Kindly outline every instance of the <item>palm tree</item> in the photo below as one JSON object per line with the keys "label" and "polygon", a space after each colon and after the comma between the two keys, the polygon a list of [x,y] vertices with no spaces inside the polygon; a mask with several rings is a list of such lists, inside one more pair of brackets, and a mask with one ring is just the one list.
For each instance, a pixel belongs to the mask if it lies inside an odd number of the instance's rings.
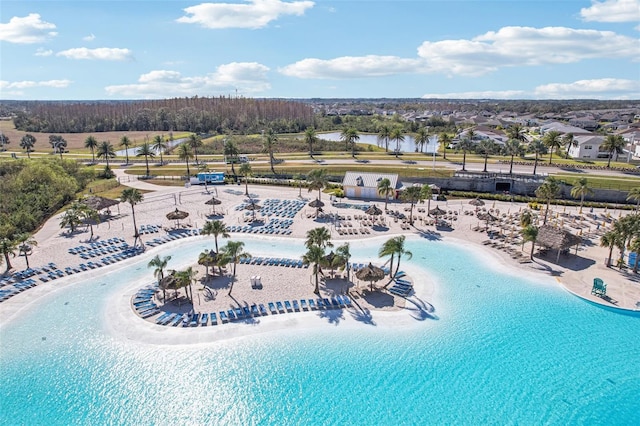
{"label": "palm tree", "polygon": [[439,134],[438,138],[438,142],[442,145],[443,149],[443,159],[446,160],[446,157],[447,147],[451,144],[452,140],[448,133],[444,132],[443,132]]}
{"label": "palm tree", "polygon": [[152,146],[151,146],[154,151],[159,153],[160,157],[160,164],[163,165],[163,154],[166,149],[167,149],[167,145],[165,142],[164,137],[160,135],[156,135],[153,139],[152,142],[153,142]]}
{"label": "palm tree", "polygon": [[321,190],[327,186],[328,182],[327,170],[323,168],[324,169],[315,169],[309,172],[307,176],[308,186],[308,193],[314,190],[318,190],[318,200],[322,199],[321,198]]}
{"label": "palm tree", "polygon": [[579,145],[578,141],[574,139],[574,134],[572,133],[567,133],[562,136],[562,144],[566,147],[566,151],[565,155],[568,159],[569,155],[569,151],[574,147],[578,147]]}
{"label": "palm tree", "polygon": [[538,235],[538,228],[533,225],[528,225],[523,228],[521,232],[523,239],[523,246],[525,242],[531,242],[530,260],[533,260],[533,256],[535,245]]}
{"label": "palm tree", "polygon": [[191,145],[187,143],[183,143],[178,146],[177,152],[179,159],[185,161],[186,165],[187,180],[190,176],[190,173],[189,162],[192,157],[193,159],[193,153],[191,151]]}
{"label": "palm tree", "polygon": [[77,201],[74,201],[65,212],[61,219],[60,224],[60,228],[70,227],[70,233],[75,232],[76,228],[82,224],[82,211],[84,204]]}
{"label": "palm tree", "polygon": [[314,127],[309,127],[305,130],[304,134],[304,138],[309,147],[309,154],[312,159],[313,157],[313,144],[317,142],[318,138],[317,137],[316,131]]}
{"label": "palm tree", "polygon": [[38,243],[31,235],[27,233],[17,235],[16,239],[18,246],[19,255],[24,256],[26,264],[27,269],[31,268],[30,267],[28,259],[28,256],[32,254],[33,250],[33,247],[37,247]]}
{"label": "palm tree", "polygon": [[32,151],[36,141],[36,139],[33,135],[29,134],[25,134],[21,139],[20,143],[20,147],[25,150],[26,150],[28,157],[29,159],[30,157],[30,152]]}
{"label": "palm tree", "polygon": [[[4,151],[6,145],[10,143],[10,141],[9,137],[4,134],[5,133],[0,132],[0,151]],[[50,142],[51,144],[51,140],[50,138]]]}
{"label": "palm tree", "polygon": [[495,148],[495,144],[492,140],[488,139],[483,139],[478,145],[476,149],[477,152],[483,155],[484,159],[484,167],[483,172],[487,173],[487,168],[488,156],[492,153]]}
{"label": "palm tree", "polygon": [[[400,236],[392,237],[383,244],[379,251],[379,257],[391,256],[390,262],[389,273],[390,278],[395,277],[399,270],[401,257],[404,255],[410,260],[412,256],[412,253],[405,249],[404,245],[406,237],[402,235]],[[394,260],[397,256],[398,259],[396,267],[394,272]],[[393,281],[391,279],[385,288]]]}
{"label": "palm tree", "polygon": [[379,127],[378,134],[378,139],[384,141],[385,145],[385,152],[388,152],[388,148],[389,140],[391,132],[391,127],[388,123],[384,123]]}
{"label": "palm tree", "polygon": [[145,157],[146,171],[146,177],[150,176],[149,163],[148,159],[150,158],[154,158],[155,154],[152,148],[148,142],[145,142],[137,149],[136,154],[137,157],[143,156]]}
{"label": "palm tree", "polygon": [[189,147],[193,149],[196,164],[198,164],[197,149],[203,145],[202,139],[197,135],[195,134],[191,134],[188,138],[186,143],[190,146]]}
{"label": "palm tree", "polygon": [[113,146],[109,141],[102,141],[98,147],[97,154],[97,158],[102,158],[106,160],[106,168],[109,169],[109,159],[116,156]]}
{"label": "palm tree", "polygon": [[0,239],[0,253],[4,256],[6,267],[5,273],[6,272],[10,271],[13,267],[10,262],[9,255],[15,256],[15,250],[16,252],[18,241],[5,237]]}
{"label": "palm tree", "polygon": [[546,154],[547,149],[544,143],[539,139],[534,139],[529,145],[529,152],[535,153],[535,159],[534,164],[533,175],[535,176],[540,155]]}
{"label": "palm tree", "polygon": [[405,138],[403,129],[400,127],[394,127],[391,131],[390,135],[390,139],[396,141],[395,155],[397,158],[400,150],[400,142],[404,142]]}
{"label": "palm tree", "polygon": [[429,215],[430,206],[430,202],[433,196],[433,189],[427,184],[423,185],[422,184],[420,196],[419,200],[422,202],[426,199],[428,203],[427,210],[427,214]]}
{"label": "palm tree", "polygon": [[340,137],[341,141],[345,142],[346,149],[351,149],[352,157],[355,158],[355,151],[356,141],[358,141],[360,137],[356,128],[351,127],[347,127],[342,130]]}
{"label": "palm tree", "polygon": [[620,135],[608,135],[607,137],[601,146],[601,149],[609,153],[608,159],[607,168],[610,168],[610,165],[613,154],[616,153],[616,155],[623,153],[623,150],[626,144],[624,138]]}
{"label": "palm tree", "polygon": [[632,201],[632,200],[637,202],[636,207],[636,214],[640,213],[640,187],[636,187],[632,188],[628,193],[628,195],[626,199],[628,201]]}
{"label": "palm tree", "polygon": [[532,224],[533,222],[533,216],[530,210],[524,210],[520,216],[520,226],[524,228]]}
{"label": "palm tree", "polygon": [[252,256],[248,253],[243,251],[244,246],[244,242],[238,241],[228,241],[226,245],[222,249],[222,256],[226,263],[233,263],[233,274],[234,280],[232,280],[230,286],[229,295],[231,295],[233,284],[235,280],[237,263],[241,260],[248,259]]}
{"label": "palm tree", "polygon": [[545,145],[549,150],[550,155],[549,164],[552,164],[552,158],[554,149],[559,149],[562,145],[561,133],[557,131],[553,130],[554,131],[550,131],[544,135],[542,140]]}
{"label": "palm tree", "polygon": [[[462,139],[458,145],[458,149],[459,148],[463,150],[463,160],[462,171],[466,171],[466,157],[467,151],[473,149],[474,145],[471,138],[467,136],[463,139]],[[470,128],[469,132],[474,132]]]}
{"label": "palm tree", "polygon": [[125,148],[126,163],[128,166],[129,162],[129,148],[132,144],[132,141],[125,135],[121,137],[120,142],[120,146],[121,146]]}
{"label": "palm tree", "polygon": [[350,262],[351,256],[350,249],[350,245],[348,242],[343,244],[336,249],[336,253],[341,259],[344,263],[347,274],[347,282],[351,281],[350,280]]}
{"label": "palm tree", "polygon": [[[171,257],[170,255],[162,257],[162,258],[157,254],[147,265],[148,268],[155,268],[153,274],[154,272],[154,277],[158,278],[158,284],[164,277],[164,271],[166,268]],[[166,300],[166,289],[167,288],[163,287],[163,301]]]}
{"label": "palm tree", "polygon": [[413,217],[412,215],[415,204],[422,200],[423,194],[421,186],[410,186],[403,191],[400,195],[402,201],[410,203],[410,213],[409,224],[413,225]]}
{"label": "palm tree", "polygon": [[236,174],[234,164],[238,161],[239,151],[237,145],[230,139],[225,138],[223,145],[223,152],[226,162],[231,164],[232,172],[235,178]]}
{"label": "palm tree", "polygon": [[215,253],[211,250],[205,250],[199,254],[198,260],[198,264],[205,266],[205,270],[206,278],[210,277],[208,272],[210,265],[212,268],[213,273],[213,268],[216,264],[217,258],[219,257],[217,253]]}
{"label": "palm tree", "polygon": [[240,166],[239,173],[244,176],[245,184],[245,195],[247,196],[249,195],[248,190],[248,178],[252,173],[252,169],[250,164],[248,163],[244,163]]}
{"label": "palm tree", "polygon": [[635,262],[634,261],[633,272],[634,274],[638,272],[638,268],[640,263],[640,237],[636,237],[630,246],[630,250],[636,253]]}
{"label": "palm tree", "polygon": [[388,178],[382,178],[378,183],[377,187],[378,193],[385,197],[385,211],[387,211],[387,208],[389,196],[391,194],[396,190],[392,187],[391,182]]}
{"label": "palm tree", "polygon": [[50,135],[49,137],[49,141],[55,152],[58,152],[60,156],[60,159],[62,159],[62,155],[64,151],[67,146],[67,142],[62,136],[58,135]]}
{"label": "palm tree", "polygon": [[417,131],[415,136],[416,152],[418,152],[418,151],[422,153],[425,145],[428,144],[430,135],[426,127],[420,127]]}
{"label": "palm tree", "polygon": [[84,143],[84,147],[90,149],[92,154],[92,163],[95,164],[95,150],[98,146],[98,142],[97,139],[93,136],[91,135],[86,138]]}
{"label": "palm tree", "polygon": [[[207,221],[203,226],[201,233],[203,235],[214,235],[215,248],[216,254],[220,255],[218,244],[218,237],[229,238],[230,236],[225,224],[219,220],[212,221]],[[222,267],[219,263],[219,272],[222,276]]]}
{"label": "palm tree", "polygon": [[83,222],[88,224],[90,228],[90,235],[89,242],[93,239],[94,234],[93,225],[94,222],[97,223],[100,221],[100,216],[97,210],[90,207],[84,203],[79,203],[77,210],[79,215]]}
{"label": "palm tree", "polygon": [[523,152],[523,148],[519,140],[515,139],[509,139],[506,143],[504,147],[504,154],[511,156],[509,174],[512,175],[513,173],[513,169],[514,157],[517,155],[522,155]]}
{"label": "palm tree", "polygon": [[144,248],[138,229],[136,222],[134,206],[139,203],[143,200],[143,196],[141,192],[136,188],[127,188],[122,191],[120,198],[121,202],[128,202],[131,206],[133,223],[134,231],[134,248],[138,240],[140,240],[141,246]]}
{"label": "palm tree", "polygon": [[617,231],[613,229],[609,231],[602,235],[600,242],[600,246],[609,248],[609,254],[607,260],[606,266],[611,268],[611,262],[613,250],[614,246],[615,247],[619,244],[620,236]]}
{"label": "palm tree", "polygon": [[302,259],[305,264],[313,264],[313,273],[315,276],[315,286],[314,293],[319,295],[319,280],[318,275],[320,271],[320,266],[324,259],[325,255],[325,251],[323,248],[316,245],[313,245],[308,248],[307,252],[303,255]]}
{"label": "palm tree", "polygon": [[511,125],[507,128],[505,132],[509,139],[513,139],[518,141],[521,142],[526,142],[525,132],[525,128],[520,123],[516,123]]}
{"label": "palm tree", "polygon": [[330,231],[325,227],[317,227],[307,231],[305,245],[307,249],[314,245],[322,248],[333,247],[333,245],[330,241],[331,237]]}
{"label": "palm tree", "polygon": [[538,198],[544,199],[546,202],[545,214],[544,217],[543,224],[546,224],[551,201],[557,198],[560,193],[560,184],[554,177],[549,177],[536,189],[535,194]]}
{"label": "palm tree", "polygon": [[274,153],[275,147],[278,141],[278,137],[277,133],[272,130],[274,129],[270,129],[264,134],[263,141],[263,147],[262,151],[269,154],[270,167],[273,174],[276,175],[274,167],[275,158],[274,157]]}
{"label": "palm tree", "polygon": [[302,184],[304,177],[301,173],[296,173],[293,178],[296,185],[299,189],[299,198],[302,198],[301,192]]}
{"label": "palm tree", "polygon": [[593,194],[594,191],[588,186],[588,182],[587,178],[580,178],[576,183],[571,190],[571,196],[575,198],[580,198],[580,208],[579,212],[581,215],[583,206],[584,199],[586,195]]}

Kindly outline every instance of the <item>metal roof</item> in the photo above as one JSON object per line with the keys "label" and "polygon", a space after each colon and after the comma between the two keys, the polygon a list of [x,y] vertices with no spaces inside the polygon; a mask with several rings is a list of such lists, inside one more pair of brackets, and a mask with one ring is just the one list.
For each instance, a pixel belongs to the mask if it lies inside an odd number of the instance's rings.
{"label": "metal roof", "polygon": [[361,172],[346,172],[343,181],[343,186],[353,186],[369,188],[377,188],[379,182],[385,178],[389,179],[392,188],[398,188],[398,175],[396,174],[377,173]]}

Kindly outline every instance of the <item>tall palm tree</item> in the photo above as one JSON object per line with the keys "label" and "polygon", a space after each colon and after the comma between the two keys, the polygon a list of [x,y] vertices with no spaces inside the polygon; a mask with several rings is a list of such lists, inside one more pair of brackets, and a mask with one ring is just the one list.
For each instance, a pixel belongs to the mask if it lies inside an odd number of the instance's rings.
{"label": "tall palm tree", "polygon": [[232,280],[230,287],[229,294],[230,296],[233,288],[233,284],[235,280],[237,263],[241,260],[248,259],[252,256],[248,253],[243,251],[244,246],[244,242],[238,241],[228,241],[226,245],[222,249],[222,257],[225,259],[226,263],[233,263],[233,274],[234,280]]}
{"label": "tall palm tree", "polygon": [[190,173],[189,162],[193,156],[193,154],[191,150],[191,145],[187,143],[183,143],[178,146],[177,152],[179,159],[185,161],[186,166],[187,180],[190,176]]}
{"label": "tall palm tree", "polygon": [[[463,158],[462,171],[466,171],[466,157],[467,151],[473,149],[474,145],[473,141],[468,137],[463,138],[458,145],[458,148],[462,149],[463,153]],[[469,130],[470,132],[473,130]]]}
{"label": "tall palm tree", "polygon": [[430,135],[427,128],[425,127],[420,127],[417,131],[414,140],[415,140],[416,148],[416,152],[419,152],[418,151],[422,153],[426,144],[428,144]]}
{"label": "tall palm tree", "polygon": [[566,150],[565,156],[568,158],[569,156],[569,152],[571,148],[578,147],[579,145],[578,141],[574,139],[574,134],[572,133],[567,133],[562,136],[562,144],[565,146]]}
{"label": "tall palm tree", "polygon": [[274,154],[275,147],[278,141],[278,135],[273,129],[269,129],[264,135],[263,140],[263,147],[262,151],[269,154],[270,167],[273,174],[276,175],[275,171],[274,166],[275,159]]}
{"label": "tall palm tree", "polygon": [[617,231],[613,229],[606,232],[606,233],[601,236],[600,242],[600,246],[609,248],[609,254],[607,260],[606,266],[611,268],[611,262],[613,250],[614,246],[615,247],[619,244],[620,236]]}
{"label": "tall palm tree", "polygon": [[397,158],[400,150],[400,142],[404,142],[405,138],[403,129],[401,127],[397,126],[391,130],[390,139],[396,141],[395,155]]}
{"label": "tall palm tree", "polygon": [[378,133],[378,140],[382,140],[385,144],[385,152],[388,152],[388,148],[391,131],[391,127],[388,123],[384,123],[379,126]]}
{"label": "tall palm tree", "polygon": [[154,150],[152,148],[148,142],[145,142],[137,149],[136,154],[137,157],[143,156],[145,157],[146,171],[146,177],[150,176],[149,163],[149,158],[154,158],[155,156]]}
{"label": "tall palm tree", "polygon": [[[148,268],[155,268],[153,274],[157,278],[159,283],[164,277],[164,271],[168,264],[169,260],[171,260],[171,255],[165,256],[161,258],[159,255],[156,255],[147,265]],[[163,301],[167,300],[166,299],[166,289],[167,288],[163,287]]]}
{"label": "tall palm tree", "polygon": [[535,176],[540,155],[546,155],[547,149],[544,143],[539,139],[534,139],[529,145],[529,151],[535,154],[533,174]]}
{"label": "tall palm tree", "polygon": [[154,151],[159,153],[160,157],[160,164],[163,165],[163,154],[166,149],[167,149],[167,145],[165,142],[164,137],[160,135],[156,135],[153,139],[152,142],[152,146],[151,146]]}
{"label": "tall palm tree", "polygon": [[445,132],[443,132],[439,134],[438,138],[438,142],[442,145],[443,149],[443,159],[446,160],[446,157],[447,147],[451,144],[452,140],[449,134]]}
{"label": "tall palm tree", "polygon": [[533,255],[538,235],[538,231],[539,231],[537,227],[533,225],[528,225],[523,228],[521,232],[523,239],[523,246],[525,242],[531,242],[530,260],[533,260]]}
{"label": "tall palm tree", "polygon": [[484,159],[484,167],[483,172],[487,173],[487,168],[488,156],[493,153],[495,148],[495,144],[492,140],[488,139],[484,139],[477,145],[476,150],[477,152],[483,155]]}
{"label": "tall palm tree", "polygon": [[557,131],[553,130],[548,132],[544,135],[542,140],[545,145],[549,150],[550,155],[549,164],[552,164],[552,158],[554,150],[559,149],[562,145],[561,133]]}
{"label": "tall palm tree", "polygon": [[305,130],[304,135],[304,139],[307,144],[308,144],[309,148],[309,154],[313,159],[313,144],[317,142],[317,140],[318,140],[316,131],[314,127],[309,127]]}
{"label": "tall palm tree", "polygon": [[89,242],[93,239],[94,234],[93,225],[94,222],[97,223],[100,221],[100,216],[97,210],[88,206],[87,204],[83,203],[79,203],[77,210],[81,219],[84,223],[88,224],[90,228],[90,233]]}
{"label": "tall palm tree", "polygon": [[313,268],[312,270],[315,277],[315,286],[314,293],[319,295],[319,278],[320,266],[324,259],[325,255],[325,251],[323,248],[316,245],[313,245],[308,248],[307,252],[303,255],[302,259],[305,264],[313,264]]}
{"label": "tall palm tree", "polygon": [[20,256],[24,256],[26,264],[27,269],[31,268],[29,264],[28,257],[33,253],[33,247],[37,247],[38,243],[34,237],[27,233],[17,235],[16,239],[18,246],[17,246]]}
{"label": "tall palm tree", "polygon": [[301,192],[302,184],[304,177],[301,173],[296,173],[293,178],[296,185],[299,189],[299,198],[302,198]]}
{"label": "tall palm tree", "polygon": [[29,159],[30,157],[30,152],[32,151],[36,141],[36,139],[33,135],[29,134],[25,134],[21,139],[20,143],[20,147],[25,150],[26,150],[28,157]]}
{"label": "tall palm tree", "polygon": [[333,244],[330,242],[331,236],[329,229],[323,226],[324,227],[317,227],[307,231],[306,235],[305,246],[309,248],[314,245],[322,248],[333,247]]}
{"label": "tall palm tree", "polygon": [[[411,260],[412,254],[410,251],[406,250],[404,246],[406,237],[402,235],[400,236],[392,237],[383,244],[379,251],[379,257],[383,257],[390,256],[389,276],[393,279],[399,271],[401,257],[404,255]],[[394,260],[397,256],[398,262],[394,271]],[[385,288],[393,281],[391,279]]]}
{"label": "tall palm tree", "polygon": [[378,183],[377,187],[378,193],[385,197],[385,211],[387,211],[388,201],[390,193],[391,195],[395,190],[396,189],[392,187],[391,182],[388,178],[382,178]]}
{"label": "tall palm tree", "polygon": [[49,135],[49,141],[51,145],[54,149],[54,151],[59,153],[61,159],[66,147],[67,147],[67,142],[62,136],[58,135]]}
{"label": "tall palm tree", "polygon": [[527,141],[525,134],[526,129],[520,123],[516,123],[511,125],[507,128],[505,132],[509,139],[513,139],[523,143]]}
{"label": "tall palm tree", "polygon": [[203,226],[201,233],[203,235],[213,235],[214,237],[215,249],[217,253],[219,252],[218,243],[218,237],[227,238],[231,237],[225,224],[225,223],[219,220],[214,220],[212,221],[207,221]]}
{"label": "tall palm tree", "polygon": [[543,220],[543,224],[546,224],[551,201],[557,198],[560,193],[560,184],[554,177],[549,177],[536,189],[535,193],[537,197],[545,200],[546,204],[544,219]]}
{"label": "tall palm tree", "polygon": [[238,147],[234,141],[230,139],[225,138],[223,145],[223,152],[226,162],[231,163],[232,172],[235,178],[236,174],[234,164],[238,161],[239,153]]}
{"label": "tall palm tree", "polygon": [[61,228],[70,227],[70,233],[75,232],[76,228],[82,224],[82,211],[84,204],[74,200],[61,218],[60,225]]}
{"label": "tall palm tree", "polygon": [[623,153],[623,150],[626,144],[625,139],[620,135],[608,135],[600,148],[609,153],[608,157],[607,168],[610,168],[610,164],[614,153],[619,154]]}
{"label": "tall palm tree", "polygon": [[129,148],[132,144],[132,141],[125,135],[123,135],[120,140],[120,146],[125,148],[126,163],[128,166],[129,162]]}
{"label": "tall palm tree", "polygon": [[360,138],[357,129],[352,127],[345,127],[342,131],[340,137],[341,141],[345,142],[346,149],[351,149],[352,157],[355,158],[355,151],[356,143]]}
{"label": "tall palm tree", "polygon": [[95,150],[98,146],[98,142],[96,138],[91,135],[86,138],[84,143],[84,147],[90,149],[92,154],[92,163],[95,163]]}
{"label": "tall palm tree", "polygon": [[636,214],[640,213],[640,187],[636,186],[629,191],[626,200],[628,201],[632,201],[632,200],[637,202],[636,207]]}
{"label": "tall palm tree", "polygon": [[310,192],[314,190],[318,190],[318,200],[322,199],[321,198],[321,193],[322,189],[326,187],[328,183],[327,169],[315,169],[309,172],[307,176],[308,186],[308,191]]}
{"label": "tall palm tree", "polygon": [[422,188],[418,186],[410,186],[403,191],[400,195],[402,201],[410,203],[410,211],[409,224],[413,225],[413,214],[412,216],[414,206],[423,199],[423,195]]}
{"label": "tall palm tree", "polygon": [[109,159],[116,156],[113,146],[109,141],[102,141],[98,147],[97,153],[97,157],[106,160],[106,168],[109,169]]}
{"label": "tall palm tree", "polygon": [[350,252],[350,244],[347,242],[336,248],[336,254],[341,258],[344,263],[347,274],[347,282],[351,281],[350,280],[350,260],[352,256]]}
{"label": "tall palm tree", "polygon": [[[6,135],[4,133],[0,132],[0,151],[2,151],[6,148],[4,147],[10,143],[10,138]],[[50,138],[50,142],[51,144],[51,140]]]}
{"label": "tall palm tree", "polygon": [[638,273],[638,269],[640,262],[640,236],[639,236],[635,238],[630,246],[630,250],[636,253],[635,261],[634,263],[633,270],[633,274]]}
{"label": "tall palm tree", "polygon": [[245,195],[247,196],[249,195],[248,190],[248,178],[252,173],[252,169],[250,164],[248,163],[244,163],[240,166],[239,173],[244,176],[245,184]]}
{"label": "tall palm tree", "polygon": [[193,149],[193,152],[195,159],[196,164],[198,164],[198,160],[197,149],[203,145],[202,139],[197,135],[195,134],[190,134],[188,138],[186,143],[188,144],[191,149]]}
{"label": "tall palm tree", "polygon": [[523,148],[519,140],[515,139],[509,139],[506,143],[504,147],[504,153],[510,157],[510,167],[509,174],[511,175],[513,174],[513,170],[514,156],[523,154]]}
{"label": "tall palm tree", "polygon": [[575,198],[580,198],[580,208],[579,212],[581,215],[583,206],[584,199],[586,195],[593,194],[594,191],[588,186],[588,182],[587,178],[580,178],[574,185],[571,190],[571,196]]}
{"label": "tall palm tree", "polygon": [[10,262],[9,255],[15,257],[15,253],[18,244],[17,240],[5,237],[0,239],[0,252],[4,257],[6,268],[5,272],[10,271],[13,267]]}
{"label": "tall palm tree", "polygon": [[128,202],[131,207],[133,223],[134,231],[134,248],[138,240],[139,240],[142,248],[144,248],[138,229],[136,222],[134,206],[139,203],[143,200],[143,196],[141,192],[136,188],[127,188],[122,191],[120,198],[121,202]]}
{"label": "tall palm tree", "polygon": [[433,196],[433,190],[430,185],[426,184],[425,184],[421,186],[421,191],[419,200],[422,201],[427,200],[428,205],[427,206],[427,213],[429,216],[430,204],[431,200]]}

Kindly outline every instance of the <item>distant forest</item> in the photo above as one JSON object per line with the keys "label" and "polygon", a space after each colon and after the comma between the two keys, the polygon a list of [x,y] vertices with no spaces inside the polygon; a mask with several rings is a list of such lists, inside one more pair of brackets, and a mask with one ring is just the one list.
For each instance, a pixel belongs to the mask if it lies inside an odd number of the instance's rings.
{"label": "distant forest", "polygon": [[11,111],[16,129],[28,132],[61,133],[87,133],[113,131],[183,131],[201,133],[224,133],[230,131],[241,134],[259,133],[267,127],[279,133],[292,133],[304,131],[308,126],[313,124],[314,112],[310,105],[297,101],[274,99],[229,98],[223,97],[216,98],[194,97],[159,100],[131,101],[76,101],[44,101],[16,102],[11,105]]}

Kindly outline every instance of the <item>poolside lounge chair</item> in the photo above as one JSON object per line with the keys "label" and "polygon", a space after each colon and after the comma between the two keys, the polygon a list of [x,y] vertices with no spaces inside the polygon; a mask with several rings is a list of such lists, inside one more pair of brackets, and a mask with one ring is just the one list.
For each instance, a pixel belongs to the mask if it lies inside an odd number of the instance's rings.
{"label": "poolside lounge chair", "polygon": [[215,312],[211,312],[213,313],[210,313],[211,325],[217,325],[218,321],[217,320],[217,316]]}
{"label": "poolside lounge chair", "polygon": [[300,305],[302,310],[306,310],[308,309],[307,307],[307,303],[306,299],[301,299],[300,301]]}
{"label": "poolside lounge chair", "polygon": [[594,278],[593,286],[591,292],[591,294],[596,295],[601,297],[606,295],[606,285],[601,278]]}
{"label": "poolside lounge chair", "polygon": [[260,311],[259,313],[258,306],[256,304],[252,304],[250,308],[251,314],[251,315],[256,316],[260,316]]}
{"label": "poolside lounge chair", "polygon": [[225,311],[221,311],[219,312],[220,320],[223,322],[228,322],[229,320]]}
{"label": "poolside lounge chair", "polygon": [[259,304],[259,310],[261,315],[264,316],[268,315],[268,313],[266,307],[265,308],[264,304]]}
{"label": "poolside lounge chair", "polygon": [[285,307],[287,311],[292,311],[292,307],[291,302],[287,300],[287,301],[284,302]]}
{"label": "poolside lounge chair", "polygon": [[202,313],[200,319],[200,325],[202,326],[206,326],[208,322],[208,316],[210,316],[206,313]]}
{"label": "poolside lounge chair", "polygon": [[278,312],[274,303],[269,301],[268,306],[271,313],[272,314],[277,314]]}
{"label": "poolside lounge chair", "polygon": [[284,307],[282,303],[283,302],[278,301],[277,303],[276,301],[276,305],[278,312],[284,312]]}

